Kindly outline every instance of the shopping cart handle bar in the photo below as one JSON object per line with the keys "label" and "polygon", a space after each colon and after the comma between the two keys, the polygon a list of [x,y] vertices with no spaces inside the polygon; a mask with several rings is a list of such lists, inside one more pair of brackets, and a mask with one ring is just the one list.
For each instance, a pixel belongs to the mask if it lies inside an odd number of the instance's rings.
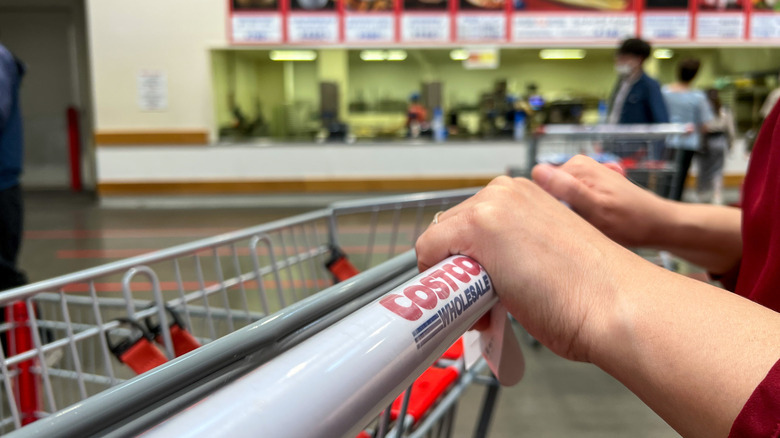
{"label": "shopping cart handle bar", "polygon": [[385,407],[498,301],[489,277],[481,266],[468,257],[454,255],[304,342],[146,432],[145,437],[204,437],[208,436],[255,437],[260,430],[264,436],[283,437],[354,437]]}
{"label": "shopping cart handle bar", "polygon": [[617,124],[583,125],[561,124],[544,125],[540,130],[540,134],[548,136],[567,136],[581,138],[593,138],[610,137],[611,139],[628,138],[634,137],[649,140],[655,138],[662,139],[670,135],[680,135],[689,133],[687,125],[675,123],[664,123],[662,124]]}

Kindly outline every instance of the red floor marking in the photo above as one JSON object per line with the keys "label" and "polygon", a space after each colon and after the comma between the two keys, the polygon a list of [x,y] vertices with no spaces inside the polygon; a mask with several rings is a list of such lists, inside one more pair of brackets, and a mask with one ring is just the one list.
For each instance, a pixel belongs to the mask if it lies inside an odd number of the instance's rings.
{"label": "red floor marking", "polygon": [[[296,280],[292,282],[284,279],[281,283],[283,289],[298,288],[305,287],[310,288],[315,287],[322,288],[330,286],[332,282],[323,279],[317,280]],[[95,282],[95,288],[96,292],[122,292],[122,283],[118,282]],[[89,292],[89,283],[82,282],[69,284],[62,288],[63,292],[68,293],[85,293]],[[131,285],[131,292],[148,292],[152,290],[151,283],[147,282],[133,282]],[[164,281],[159,283],[162,292],[179,290],[178,282],[173,281]],[[186,281],[181,284],[185,293],[200,290],[200,283],[196,281]],[[263,284],[266,289],[275,289],[277,285],[274,280],[264,280]],[[255,281],[244,282],[244,287],[247,289],[257,288],[258,283]],[[216,282],[204,282],[207,288],[219,284]],[[238,290],[238,286],[233,286],[227,290]]]}
{"label": "red floor marking", "polygon": [[[34,240],[73,239],[96,239],[129,238],[176,237],[209,237],[240,230],[242,228],[227,228],[206,227],[202,228],[182,228],[116,229],[80,230],[29,230],[24,232],[24,238]],[[349,225],[338,227],[340,233],[351,234],[367,234],[372,228],[368,225]],[[393,225],[377,225],[376,232],[389,232],[393,230]],[[327,233],[324,225],[318,228],[318,233]],[[311,234],[311,226],[304,225],[306,232]],[[420,231],[424,231],[424,225]],[[301,229],[297,225],[296,230]],[[407,231],[411,231],[406,225]]]}
{"label": "red floor marking", "polygon": [[192,237],[211,236],[236,231],[238,228],[170,228],[168,229],[111,229],[89,230],[29,230],[24,233],[24,239],[97,239],[120,238],[168,237]]}
{"label": "red floor marking", "polygon": [[[120,259],[127,258],[149,253],[156,251],[155,249],[93,249],[71,250],[58,250],[55,256],[59,259]],[[346,246],[341,249],[348,255],[366,254],[369,249],[365,246]],[[389,253],[390,249],[390,245],[375,245],[372,250],[376,253]],[[230,248],[221,247],[217,249],[217,254],[222,257],[227,256],[232,256],[233,253]],[[250,249],[246,247],[237,247],[235,253],[239,256],[249,256],[251,253]],[[276,248],[275,254],[277,257],[292,256],[294,252],[290,248],[286,253],[280,248]],[[261,246],[257,248],[257,254],[261,256],[267,256],[269,252],[266,246]],[[213,250],[204,250],[197,253],[202,256],[209,256],[213,255]],[[396,245],[395,249],[397,253],[410,248],[406,245]]]}

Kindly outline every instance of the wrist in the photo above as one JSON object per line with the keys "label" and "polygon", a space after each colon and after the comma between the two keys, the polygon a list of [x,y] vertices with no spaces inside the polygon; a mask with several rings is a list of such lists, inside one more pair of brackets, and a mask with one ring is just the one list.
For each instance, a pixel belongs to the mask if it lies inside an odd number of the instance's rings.
{"label": "wrist", "polygon": [[684,218],[683,210],[683,204],[673,201],[657,197],[657,202],[652,207],[645,238],[641,246],[653,248],[664,249],[675,241],[674,235],[676,230],[680,227]]}

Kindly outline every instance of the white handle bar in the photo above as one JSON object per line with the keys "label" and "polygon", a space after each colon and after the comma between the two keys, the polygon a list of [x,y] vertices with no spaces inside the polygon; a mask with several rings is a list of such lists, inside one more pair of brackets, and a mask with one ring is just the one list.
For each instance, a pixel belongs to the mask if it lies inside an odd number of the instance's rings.
{"label": "white handle bar", "polygon": [[498,301],[489,277],[482,267],[468,257],[453,256],[339,322],[148,431],[142,436],[151,437],[307,437],[354,437],[385,407]]}

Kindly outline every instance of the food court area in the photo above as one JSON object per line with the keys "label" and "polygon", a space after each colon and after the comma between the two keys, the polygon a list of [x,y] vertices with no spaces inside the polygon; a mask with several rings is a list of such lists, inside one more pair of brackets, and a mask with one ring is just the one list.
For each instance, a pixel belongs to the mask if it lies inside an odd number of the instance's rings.
{"label": "food court area", "polygon": [[[780,92],[780,3],[765,0],[239,0],[0,0],[0,429],[8,437],[162,436],[372,437],[676,437],[690,431],[647,402],[653,398],[602,366],[566,359],[545,338],[537,339],[499,303],[495,278],[462,250],[420,275],[415,244],[428,227],[439,227],[497,176],[530,177],[535,164],[565,170],[575,155],[586,155],[656,198],[739,208],[754,145]],[[660,246],[641,247],[615,239],[632,253],[665,270],[720,288],[707,264]],[[589,221],[593,217],[569,197],[579,188],[558,199]],[[492,321],[489,329],[469,330],[487,313]],[[531,202],[516,211],[558,211]],[[550,217],[548,228],[576,225]],[[673,91],[691,92],[674,107]],[[527,262],[519,249],[512,263]],[[574,244],[558,244],[561,254]]]}

